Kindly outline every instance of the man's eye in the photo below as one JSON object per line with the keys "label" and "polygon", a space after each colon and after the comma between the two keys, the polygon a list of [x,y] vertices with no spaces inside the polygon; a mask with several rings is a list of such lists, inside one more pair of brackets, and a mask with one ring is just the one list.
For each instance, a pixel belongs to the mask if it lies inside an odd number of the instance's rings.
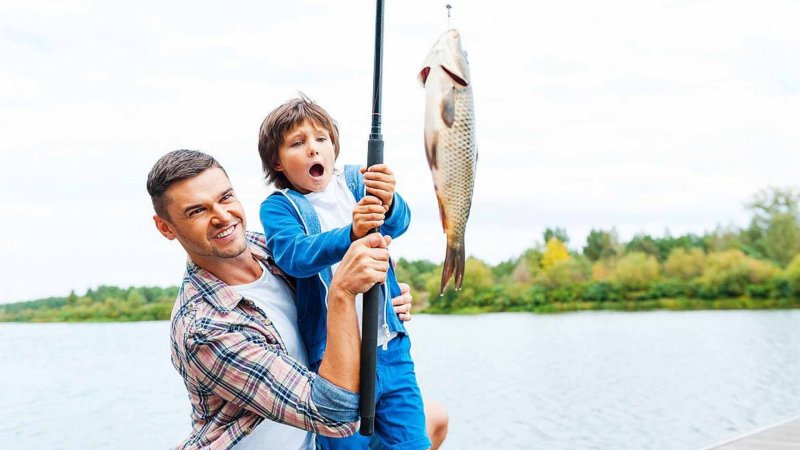
{"label": "man's eye", "polygon": [[229,200],[233,198],[233,194],[232,193],[228,193],[224,195],[223,194],[222,200]]}
{"label": "man's eye", "polygon": [[190,211],[188,215],[191,217],[196,215],[202,212],[203,210],[203,208],[198,208]]}

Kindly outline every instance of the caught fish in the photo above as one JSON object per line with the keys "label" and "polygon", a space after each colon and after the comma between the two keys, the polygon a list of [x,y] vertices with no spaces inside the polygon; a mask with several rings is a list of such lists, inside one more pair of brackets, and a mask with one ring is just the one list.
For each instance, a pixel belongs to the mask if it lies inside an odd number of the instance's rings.
{"label": "caught fish", "polygon": [[427,160],[432,173],[443,229],[447,236],[447,247],[441,283],[440,294],[444,292],[450,279],[454,275],[456,289],[461,289],[465,264],[464,236],[471,206],[478,154],[475,136],[473,98],[467,55],[462,49],[459,33],[452,29],[442,35],[427,56],[418,77],[425,89],[426,101],[424,135]]}

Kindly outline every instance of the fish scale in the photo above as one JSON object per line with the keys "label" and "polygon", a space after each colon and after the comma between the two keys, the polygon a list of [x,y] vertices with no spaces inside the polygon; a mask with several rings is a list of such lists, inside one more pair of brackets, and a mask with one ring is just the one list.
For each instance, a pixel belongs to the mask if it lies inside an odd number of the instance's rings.
{"label": "fish scale", "polygon": [[445,128],[445,132],[440,132],[440,138],[445,150],[438,153],[438,165],[444,173],[443,179],[448,180],[443,187],[441,195],[449,201],[443,203],[448,224],[443,226],[450,239],[451,235],[456,246],[463,245],[467,221],[470,211],[474,183],[477,155],[473,125],[474,121],[472,91],[471,86],[455,90],[455,119],[452,128]]}

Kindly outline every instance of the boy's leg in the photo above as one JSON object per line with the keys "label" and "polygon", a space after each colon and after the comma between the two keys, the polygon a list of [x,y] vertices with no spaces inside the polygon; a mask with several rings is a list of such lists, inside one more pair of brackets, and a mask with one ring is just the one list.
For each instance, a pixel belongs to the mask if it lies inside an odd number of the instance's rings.
{"label": "boy's leg", "polygon": [[400,334],[389,342],[387,350],[378,348],[377,369],[379,394],[376,409],[375,430],[382,443],[390,450],[422,450],[431,448],[431,442],[427,435],[424,407],[421,394],[416,381],[413,362],[410,355],[410,341],[407,335]]}
{"label": "boy's leg", "polygon": [[426,422],[426,429],[429,437],[432,443],[431,450],[438,450],[448,434],[449,418],[447,410],[445,406],[435,401],[424,401],[424,407]]}

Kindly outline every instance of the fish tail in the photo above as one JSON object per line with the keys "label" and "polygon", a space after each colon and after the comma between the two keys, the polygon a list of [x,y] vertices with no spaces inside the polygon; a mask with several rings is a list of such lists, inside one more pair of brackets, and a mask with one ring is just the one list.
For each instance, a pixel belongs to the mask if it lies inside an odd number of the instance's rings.
{"label": "fish tail", "polygon": [[465,252],[462,238],[462,240],[455,245],[448,241],[448,246],[446,251],[446,255],[444,263],[440,291],[440,295],[443,295],[445,289],[451,277],[455,274],[455,286],[456,290],[460,290],[462,285],[465,265]]}

